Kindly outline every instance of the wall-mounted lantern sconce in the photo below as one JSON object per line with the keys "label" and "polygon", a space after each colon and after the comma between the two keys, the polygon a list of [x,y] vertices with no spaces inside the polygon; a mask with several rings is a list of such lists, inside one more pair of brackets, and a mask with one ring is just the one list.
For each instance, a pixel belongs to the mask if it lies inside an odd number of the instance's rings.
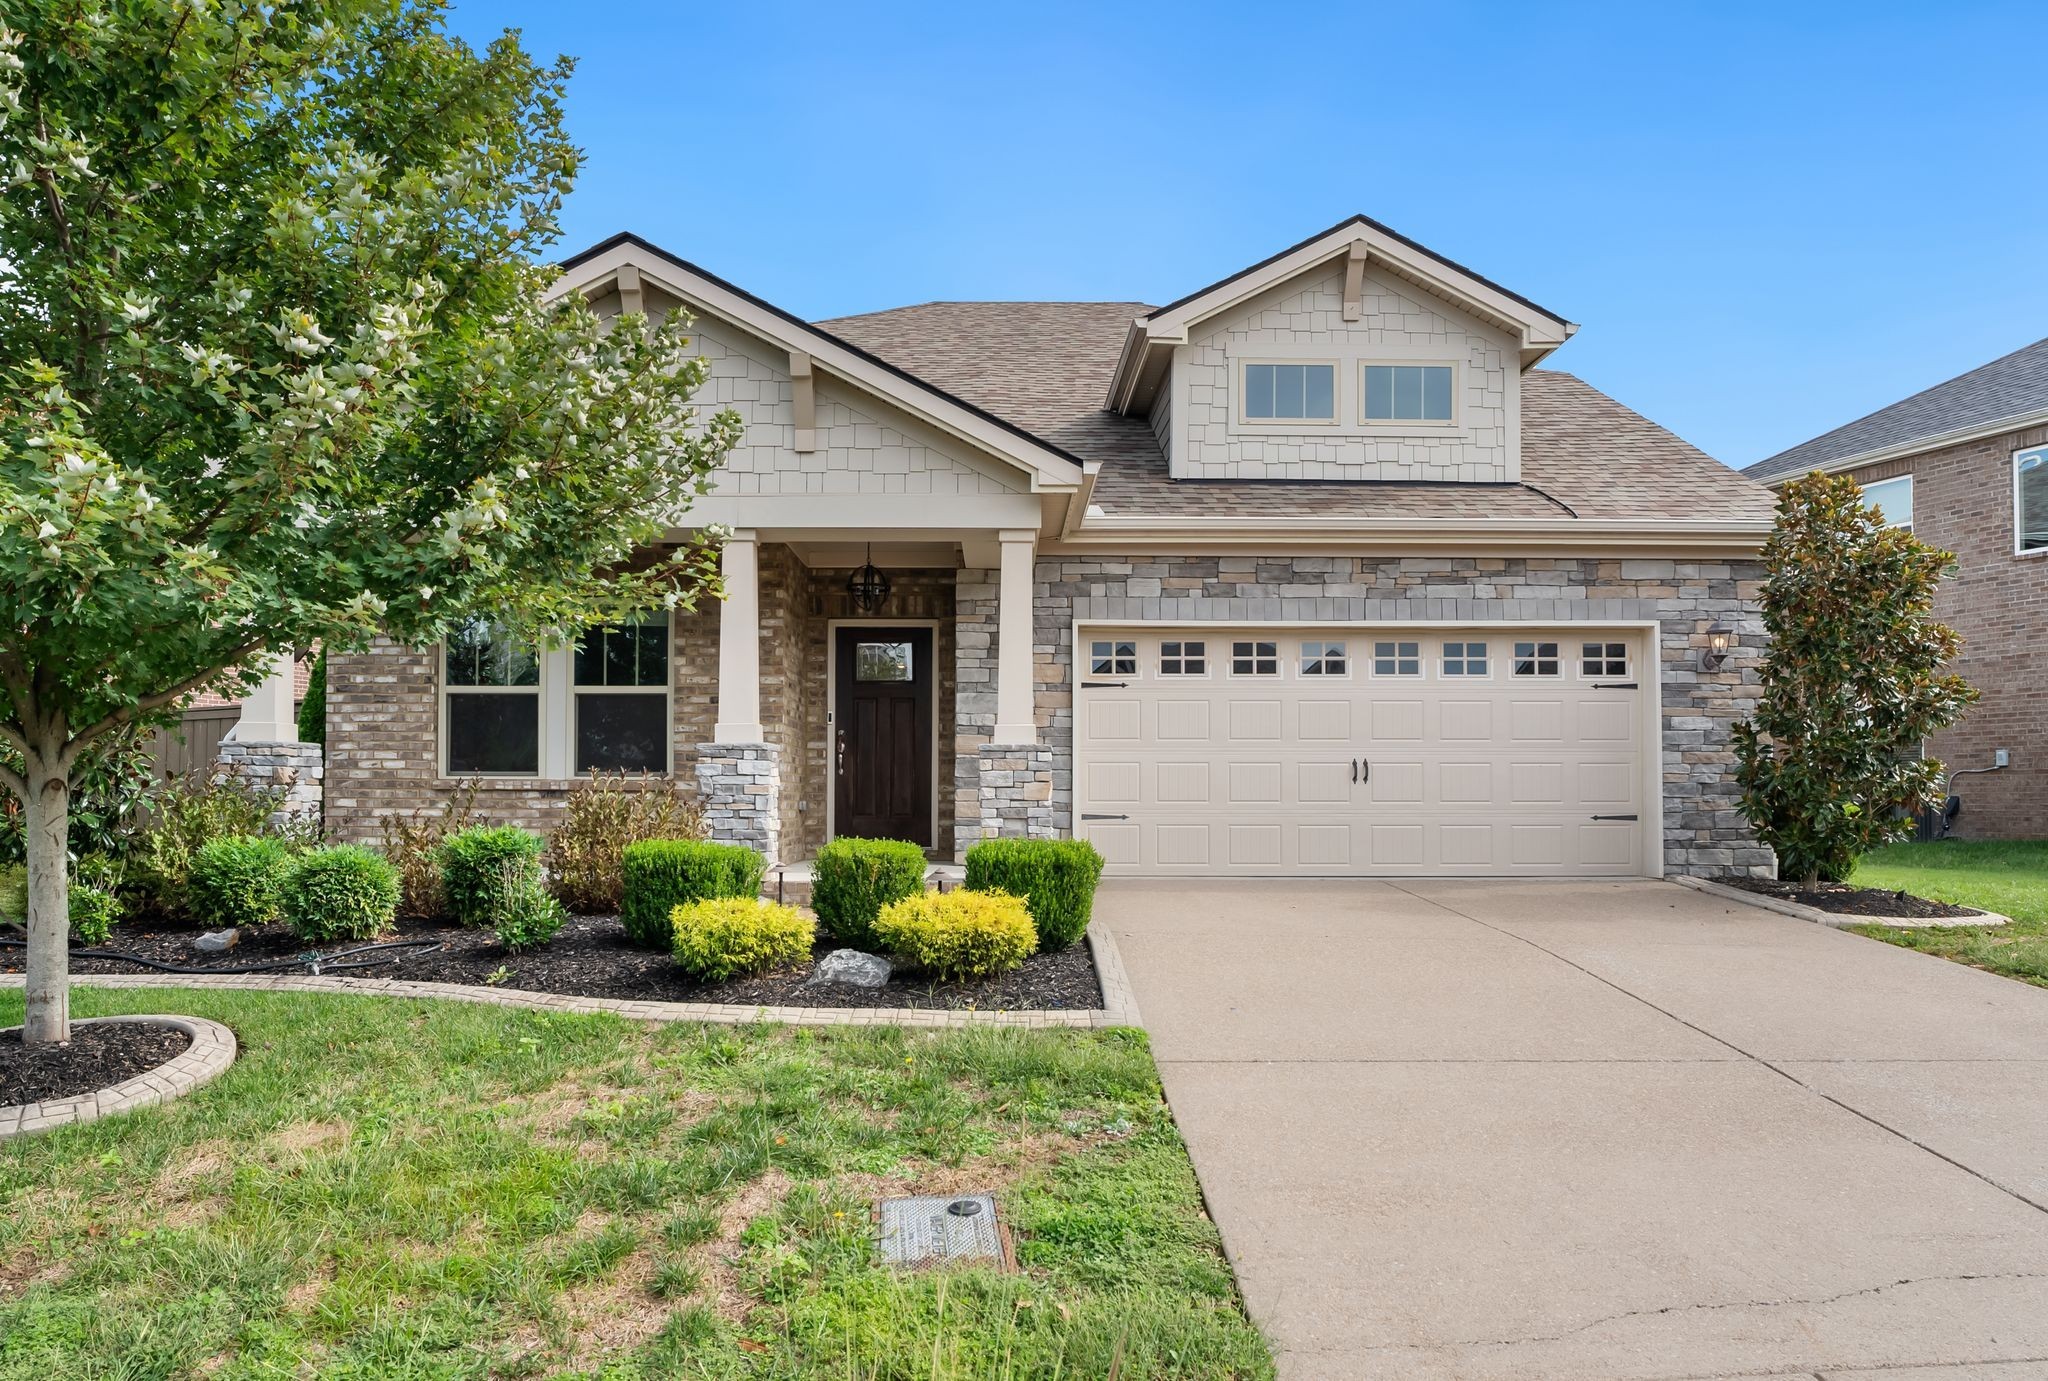
{"label": "wall-mounted lantern sconce", "polygon": [[1718,671],[1725,664],[1732,641],[1732,630],[1717,620],[1706,631],[1708,645],[1701,655],[1701,668],[1706,671]]}

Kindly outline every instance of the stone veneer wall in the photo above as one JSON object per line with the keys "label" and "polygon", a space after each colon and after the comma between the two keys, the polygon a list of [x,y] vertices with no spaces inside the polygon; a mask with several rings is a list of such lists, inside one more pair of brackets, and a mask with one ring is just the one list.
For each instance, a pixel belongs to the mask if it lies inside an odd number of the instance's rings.
{"label": "stone veneer wall", "polygon": [[281,789],[284,794],[278,810],[271,816],[274,824],[290,819],[320,820],[323,811],[324,755],[321,745],[303,742],[243,741],[232,737],[221,740],[216,755],[217,775],[231,777],[246,784],[263,789]]}
{"label": "stone veneer wall", "polygon": [[[1301,621],[1520,620],[1560,623],[1658,620],[1662,626],[1664,853],[1669,873],[1769,875],[1775,860],[1751,835],[1738,810],[1730,726],[1753,711],[1765,638],[1755,604],[1763,574],[1759,563],[1557,558],[1379,557],[1210,557],[1177,558],[1045,558],[1035,568],[1035,697],[1041,738],[1053,753],[1052,814],[1058,834],[1072,831],[1073,733],[1071,682],[1073,623],[1077,620]],[[1703,673],[1698,664],[1706,628],[1718,619],[1737,631],[1736,643],[1723,670]]]}

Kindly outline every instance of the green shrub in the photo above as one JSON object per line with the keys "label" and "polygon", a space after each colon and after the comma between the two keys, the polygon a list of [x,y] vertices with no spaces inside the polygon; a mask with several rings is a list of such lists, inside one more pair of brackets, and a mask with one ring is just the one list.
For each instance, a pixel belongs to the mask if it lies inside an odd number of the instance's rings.
{"label": "green shrub", "polygon": [[675,779],[643,776],[631,784],[624,773],[605,776],[595,772],[568,795],[564,820],[550,835],[547,860],[556,894],[571,911],[581,914],[618,914],[623,905],[623,852],[630,844],[653,839],[696,840],[703,838],[703,813]]}
{"label": "green shrub", "polygon": [[327,655],[324,649],[317,654],[310,672],[305,696],[297,709],[296,724],[300,740],[309,743],[324,745],[325,733],[326,686],[328,673]]}
{"label": "green shrub", "polygon": [[1090,842],[1077,839],[1003,839],[980,840],[966,851],[964,884],[969,890],[1002,892],[1025,899],[1042,947],[1049,951],[1065,948],[1082,938],[1090,921],[1093,896],[1105,861]]}
{"label": "green shrub", "polygon": [[127,879],[139,901],[149,910],[167,919],[183,921],[193,917],[189,887],[191,866],[201,848],[217,839],[277,833],[270,827],[271,816],[283,806],[283,789],[258,787],[232,775],[213,779],[193,774],[167,784],[151,804],[148,823],[127,858]]}
{"label": "green shrub", "polygon": [[620,916],[625,932],[635,943],[648,948],[672,948],[672,913],[676,907],[701,900],[757,897],[766,863],[762,855],[744,846],[701,841],[653,840],[630,844],[622,854],[623,895]]}
{"label": "green shrub", "polygon": [[508,952],[517,953],[546,944],[557,936],[566,922],[566,914],[560,902],[545,889],[536,878],[510,890],[503,900],[495,927],[497,939]]}
{"label": "green shrub", "polygon": [[448,913],[460,926],[496,927],[514,893],[540,885],[540,855],[545,842],[537,835],[515,826],[472,827],[444,839],[439,846],[442,896]]}
{"label": "green shrub", "polygon": [[976,892],[963,889],[948,893],[928,892],[891,903],[876,920],[874,932],[884,949],[910,966],[947,979],[963,980],[987,977],[1017,968],[1037,947],[1037,936],[1029,912],[1021,898],[998,892]]}
{"label": "green shrub", "polygon": [[279,884],[280,908],[286,922],[301,939],[313,942],[368,939],[389,929],[394,922],[399,893],[399,875],[391,863],[366,848],[342,844],[297,855],[287,864]]}
{"label": "green shrub", "polygon": [[800,963],[810,956],[815,940],[815,923],[794,908],[753,897],[724,897],[696,901],[673,908],[671,920],[673,934],[672,951],[678,965],[695,977],[716,982],[739,974],[758,974]]}
{"label": "green shrub", "polygon": [[18,863],[0,867],[0,924],[22,926],[26,924],[28,890],[26,865]]}
{"label": "green shrub", "polygon": [[266,924],[279,919],[278,887],[285,866],[294,850],[282,839],[257,836],[233,836],[205,843],[194,856],[189,873],[189,905],[196,918],[205,923],[239,927]]}
{"label": "green shrub", "polygon": [[105,944],[121,912],[119,900],[113,892],[87,884],[73,882],[68,889],[68,913],[71,937],[74,944],[87,947]]}
{"label": "green shrub", "polygon": [[823,846],[814,865],[811,904],[822,924],[840,942],[866,950],[876,947],[875,922],[882,910],[890,904],[922,892],[928,864],[921,846],[903,841],[838,838]]}

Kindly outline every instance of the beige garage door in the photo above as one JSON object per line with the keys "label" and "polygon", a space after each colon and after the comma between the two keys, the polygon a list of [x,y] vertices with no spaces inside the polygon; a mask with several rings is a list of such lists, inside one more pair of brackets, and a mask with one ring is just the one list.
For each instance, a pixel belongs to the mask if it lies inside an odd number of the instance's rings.
{"label": "beige garage door", "polygon": [[1084,628],[1078,634],[1076,691],[1076,830],[1102,850],[1113,873],[1131,876],[1245,875],[1628,875],[1646,872],[1643,631],[1556,628],[1378,629]]}

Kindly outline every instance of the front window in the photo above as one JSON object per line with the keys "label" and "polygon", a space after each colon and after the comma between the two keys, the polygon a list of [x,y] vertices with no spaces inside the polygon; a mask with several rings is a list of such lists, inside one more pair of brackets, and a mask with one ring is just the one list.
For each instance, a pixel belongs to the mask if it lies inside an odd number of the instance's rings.
{"label": "front window", "polygon": [[1443,647],[1442,674],[1447,677],[1484,677],[1488,675],[1488,644],[1482,641],[1464,641],[1460,642],[1444,642]]}
{"label": "front window", "polygon": [[1137,670],[1136,644],[1132,641],[1103,641],[1094,641],[1091,646],[1090,666],[1092,674],[1105,675],[1135,675]]}
{"label": "front window", "polygon": [[1277,643],[1270,641],[1238,641],[1232,643],[1232,674],[1242,676],[1276,676],[1279,672]]}
{"label": "front window", "polygon": [[1301,675],[1306,676],[1343,676],[1348,674],[1348,662],[1346,644],[1342,641],[1304,641],[1301,647]]}
{"label": "front window", "polygon": [[2015,550],[2022,553],[2048,550],[2048,447],[2039,447],[2017,453],[2014,460]]}
{"label": "front window", "polygon": [[1204,641],[1196,640],[1162,641],[1160,657],[1160,673],[1169,676],[1200,676],[1206,674],[1206,646]]}
{"label": "front window", "polygon": [[573,660],[575,769],[579,775],[593,770],[667,772],[669,748],[669,626],[666,618],[586,631],[576,647]]}
{"label": "front window", "polygon": [[1909,475],[1868,483],[1861,486],[1864,502],[1876,511],[1887,526],[1911,529],[1913,525],[1913,478]]}
{"label": "front window", "polygon": [[1558,642],[1515,642],[1514,653],[1513,675],[1517,677],[1551,677],[1559,675],[1560,661]]}
{"label": "front window", "polygon": [[1243,365],[1242,418],[1253,421],[1293,420],[1330,422],[1335,420],[1334,395],[1335,365],[1324,363],[1291,364],[1271,363],[1250,363]]}
{"label": "front window", "polygon": [[445,724],[446,770],[452,775],[538,775],[540,750],[539,657],[532,646],[514,637],[506,626],[487,619],[471,619],[450,632],[444,645]]}
{"label": "front window", "polygon": [[1363,367],[1364,419],[1369,422],[1405,421],[1450,422],[1453,417],[1453,367],[1449,365],[1388,365],[1368,364]]}
{"label": "front window", "polygon": [[1420,643],[1415,641],[1381,641],[1374,644],[1373,673],[1377,676],[1417,676],[1421,674]]}

